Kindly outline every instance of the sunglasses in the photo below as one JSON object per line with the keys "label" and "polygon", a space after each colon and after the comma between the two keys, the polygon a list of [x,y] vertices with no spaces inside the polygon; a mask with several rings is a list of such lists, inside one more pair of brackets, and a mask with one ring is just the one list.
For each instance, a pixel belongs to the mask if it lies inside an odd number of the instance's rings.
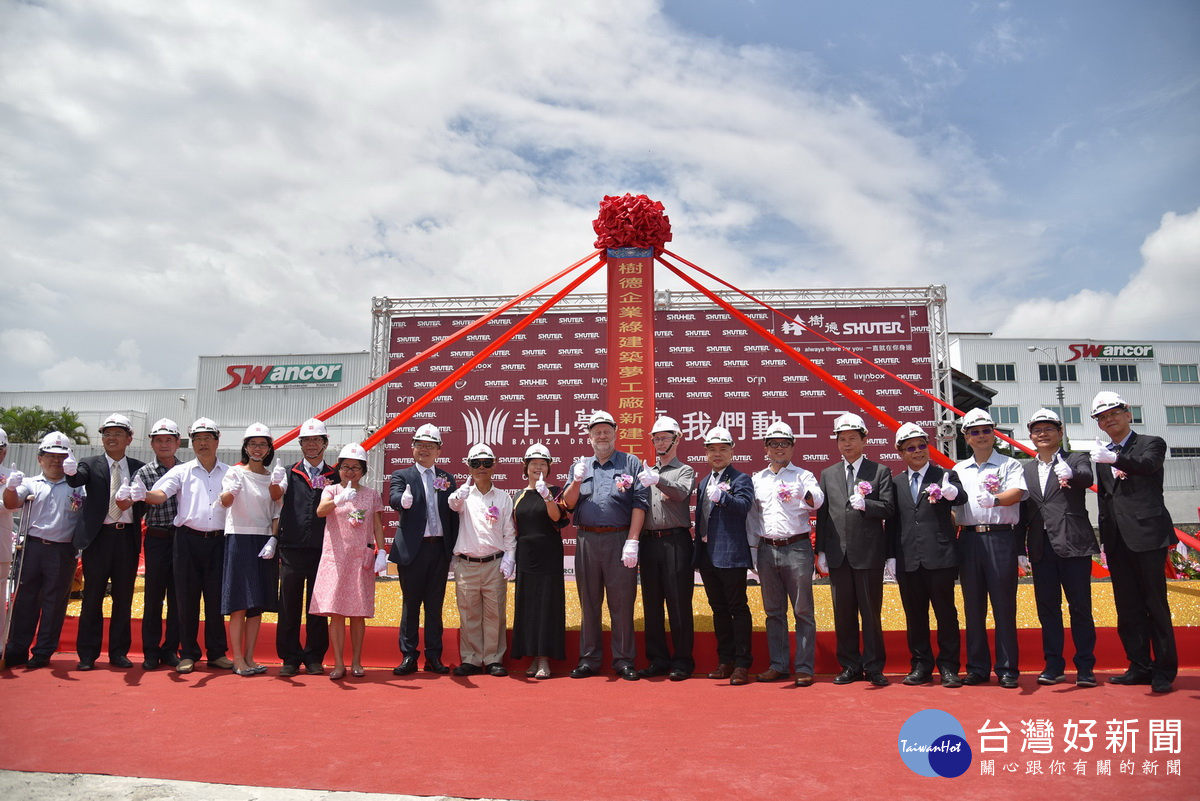
{"label": "sunglasses", "polygon": [[784,440],[771,440],[766,442],[766,448],[784,448],[792,446],[792,442]]}
{"label": "sunglasses", "polygon": [[490,459],[475,459],[468,462],[469,467],[475,469],[484,468],[491,469],[494,465],[494,460]]}
{"label": "sunglasses", "polygon": [[968,436],[985,436],[993,433],[993,428],[989,427],[984,427],[982,428],[976,428],[972,429],[967,432]]}
{"label": "sunglasses", "polygon": [[928,447],[928,443],[924,443],[905,447],[903,450],[908,453],[914,453],[920,451],[925,451]]}

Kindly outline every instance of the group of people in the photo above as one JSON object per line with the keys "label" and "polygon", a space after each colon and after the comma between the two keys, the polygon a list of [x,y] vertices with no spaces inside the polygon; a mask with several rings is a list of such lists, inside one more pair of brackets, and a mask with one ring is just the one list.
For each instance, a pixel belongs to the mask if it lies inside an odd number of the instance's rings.
{"label": "group of people", "polygon": [[[749,475],[733,467],[734,440],[726,428],[710,428],[703,440],[707,470],[700,476],[677,456],[683,432],[671,416],[657,419],[650,433],[654,464],[618,449],[615,418],[597,410],[586,424],[592,453],[570,464],[565,488],[549,483],[554,458],[543,444],[530,445],[523,458],[524,487],[514,495],[493,483],[496,455],[485,442],[470,448],[464,484],[438,465],[443,441],[437,425],[421,425],[412,438],[413,464],[390,475],[387,503],[400,515],[390,551],[384,551],[381,494],[364,483],[368,458],[360,445],[347,445],[332,467],[324,461],[329,439],[323,422],[312,418],[300,428],[301,461],[277,465],[270,430],[258,423],[246,429],[238,466],[218,461],[219,428],[203,417],[188,430],[195,459],[178,462],[179,428],[160,419],[149,435],[156,459],[147,465],[125,455],[133,429],[122,415],[111,415],[99,429],[106,454],[76,463],[65,435],[47,434],[39,449],[40,476],[0,475],[6,511],[30,501],[23,568],[5,654],[8,665],[44,666],[57,648],[77,551],[82,553],[85,587],[78,634],[79,670],[92,670],[101,650],[105,588],[111,586],[108,656],[113,667],[130,668],[130,609],[145,517],[144,669],[166,664],[186,674],[205,656],[208,666],[251,677],[267,671],[254,657],[262,612],[276,611],[279,675],[320,674],[332,649],[332,680],[345,678],[345,620],[351,635],[350,675],[361,676],[365,619],[374,615],[374,577],[396,563],[402,599],[397,676],[424,671],[451,673],[443,658],[443,606],[449,572],[454,575],[460,624],[458,676],[505,675],[507,581],[516,580],[510,659],[529,659],[527,677],[550,677],[550,660],[565,659],[564,528],[572,521],[577,532],[575,575],[582,615],[576,679],[597,675],[603,659],[602,606],[608,603],[613,671],[626,680],[662,676],[678,682],[694,675],[693,576],[698,570],[713,616],[718,666],[707,677],[738,685],[789,680],[801,688],[813,684],[815,663],[814,568],[830,577],[838,664],[834,684],[889,684],[881,616],[885,573],[895,576],[905,613],[911,669],[903,684],[980,685],[995,675],[1003,688],[1018,687],[1017,567],[1031,562],[1045,657],[1039,685],[1066,682],[1061,601],[1067,597],[1077,686],[1096,686],[1091,589],[1091,557],[1099,551],[1083,499],[1094,482],[1099,492],[1099,521],[1129,670],[1108,680],[1169,693],[1178,667],[1162,562],[1176,537],[1163,497],[1164,440],[1132,432],[1130,406],[1114,392],[1100,392],[1091,413],[1111,442],[1086,453],[1063,450],[1063,421],[1043,408],[1027,422],[1037,457],[1023,462],[997,452],[995,424],[986,411],[973,409],[960,422],[972,456],[947,469],[932,462],[930,438],[917,424],[902,424],[894,445],[906,468],[897,474],[865,456],[869,428],[858,414],[839,415],[832,428],[840,458],[817,476],[794,463],[795,436],[786,423],[774,422],[762,436],[767,466]],[[751,568],[758,574],[766,618],[768,669],[753,675],[752,624],[746,581]],[[640,578],[643,604],[645,665],[638,669],[633,615]],[[965,676],[955,590],[961,584],[966,630]],[[994,656],[986,627],[989,604],[994,621]],[[205,622],[204,650],[198,643],[201,603]],[[935,653],[929,622],[931,608],[937,625]],[[794,649],[788,607],[795,618]]]}

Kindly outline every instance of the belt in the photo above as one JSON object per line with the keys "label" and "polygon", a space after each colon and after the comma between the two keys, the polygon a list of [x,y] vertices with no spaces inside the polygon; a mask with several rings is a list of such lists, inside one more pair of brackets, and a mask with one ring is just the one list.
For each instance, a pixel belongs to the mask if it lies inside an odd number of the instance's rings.
{"label": "belt", "polygon": [[665,537],[679,532],[687,533],[690,529],[683,527],[675,527],[677,528],[672,528],[656,530],[648,529],[644,530],[641,535],[642,537],[657,538]]}
{"label": "belt", "polygon": [[65,542],[53,541],[31,535],[27,535],[26,539],[32,541],[39,542],[46,545],[60,545],[71,546],[72,542],[69,541]]}
{"label": "belt", "polygon": [[102,524],[102,528],[105,528],[117,530],[122,530],[133,527],[133,523],[116,522],[118,523],[110,523]]}
{"label": "belt", "polygon": [[808,531],[791,537],[780,539],[776,539],[764,537],[760,538],[760,543],[765,543],[777,547],[783,547],[804,540],[808,540],[810,537]]}
{"label": "belt", "polygon": [[581,525],[576,527],[580,530],[591,533],[607,533],[622,532],[630,530],[628,526],[620,527],[615,526],[593,527],[583,526]]}
{"label": "belt", "polygon": [[474,563],[486,563],[491,562],[502,557],[505,552],[501,551],[485,557],[480,558],[459,554],[455,555],[460,559]]}
{"label": "belt", "polygon": [[203,538],[213,538],[225,535],[224,530],[201,531],[187,526],[182,526],[178,529]]}
{"label": "belt", "polygon": [[988,533],[993,532],[1012,531],[1015,527],[1011,525],[999,525],[993,524],[991,525],[981,525],[961,526],[962,530],[966,532]]}
{"label": "belt", "polygon": [[165,538],[170,538],[174,532],[174,527],[160,527],[146,526],[145,533],[147,537],[164,539]]}

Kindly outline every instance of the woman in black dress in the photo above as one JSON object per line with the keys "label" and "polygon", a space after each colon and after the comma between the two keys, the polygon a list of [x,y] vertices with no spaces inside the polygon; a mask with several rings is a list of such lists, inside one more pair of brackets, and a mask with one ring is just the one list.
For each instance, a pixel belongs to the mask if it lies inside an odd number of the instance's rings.
{"label": "woman in black dress", "polygon": [[515,499],[514,512],[517,537],[516,564],[515,613],[511,652],[512,658],[533,657],[526,676],[542,679],[550,677],[549,659],[565,660],[565,588],[563,572],[564,558],[561,530],[568,522],[567,512],[559,501],[561,488],[545,484],[553,460],[545,445],[534,444],[525,453],[523,474],[528,483]]}

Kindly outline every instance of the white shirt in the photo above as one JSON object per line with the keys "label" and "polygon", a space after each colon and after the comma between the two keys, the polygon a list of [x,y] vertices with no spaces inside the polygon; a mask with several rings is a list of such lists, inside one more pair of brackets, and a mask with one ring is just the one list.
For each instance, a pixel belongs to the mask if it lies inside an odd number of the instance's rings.
{"label": "white shirt", "polygon": [[175,526],[184,526],[201,531],[224,530],[227,510],[219,502],[224,477],[230,468],[227,464],[217,461],[211,473],[205,470],[197,458],[174,466],[157,481],[152,489],[164,492],[169,498],[178,495],[179,509],[174,521]]}
{"label": "white shirt", "polygon": [[955,512],[958,524],[963,526],[984,525],[1017,525],[1020,517],[1020,503],[1002,507],[998,505],[988,509],[980,508],[975,500],[984,476],[992,474],[1000,478],[1000,493],[1015,488],[1022,490],[1021,500],[1028,498],[1028,491],[1021,462],[994,451],[981,466],[973,456],[958,463],[954,467],[968,497],[968,503],[955,507]]}
{"label": "white shirt", "polygon": [[[110,471],[110,477],[115,471],[115,465],[119,464],[121,473],[122,481],[129,484],[132,480],[132,477],[127,459],[124,457],[117,461],[112,460],[106,453],[105,455]],[[113,519],[110,515],[106,514],[104,524],[119,523],[132,523],[132,506],[128,509],[122,510],[118,519]]]}
{"label": "white shirt", "polygon": [[[487,493],[481,493],[474,484],[465,500],[451,495],[449,506],[460,515],[459,531],[454,550],[455,554],[480,558],[490,556],[500,551],[512,555],[515,551],[516,539],[511,495],[493,485]],[[488,512],[490,507],[495,507],[494,519],[490,519]]]}
{"label": "white shirt", "polygon": [[257,474],[239,465],[230,468],[222,482],[223,491],[228,490],[235,474],[240,474],[242,485],[241,491],[235,496],[232,505],[226,509],[225,531],[227,535],[237,534],[248,535],[272,535],[272,521],[279,517],[283,501],[273,501],[270,496],[270,474]]}
{"label": "white shirt", "polygon": [[[784,539],[810,531],[810,512],[820,508],[825,498],[817,479],[812,473],[793,464],[789,464],[776,473],[768,467],[752,476],[756,500],[751,515],[753,521],[748,528],[769,539]],[[782,484],[801,484],[798,491],[793,489],[791,499],[786,501],[779,496]],[[812,506],[807,504],[804,497],[811,492]]]}
{"label": "white shirt", "polygon": [[[12,534],[14,530],[14,520],[15,510],[8,510],[0,501],[0,564],[6,564],[11,562],[13,553]],[[0,464],[0,493],[1,495],[11,471]],[[7,569],[5,569],[3,578],[7,579]]]}

